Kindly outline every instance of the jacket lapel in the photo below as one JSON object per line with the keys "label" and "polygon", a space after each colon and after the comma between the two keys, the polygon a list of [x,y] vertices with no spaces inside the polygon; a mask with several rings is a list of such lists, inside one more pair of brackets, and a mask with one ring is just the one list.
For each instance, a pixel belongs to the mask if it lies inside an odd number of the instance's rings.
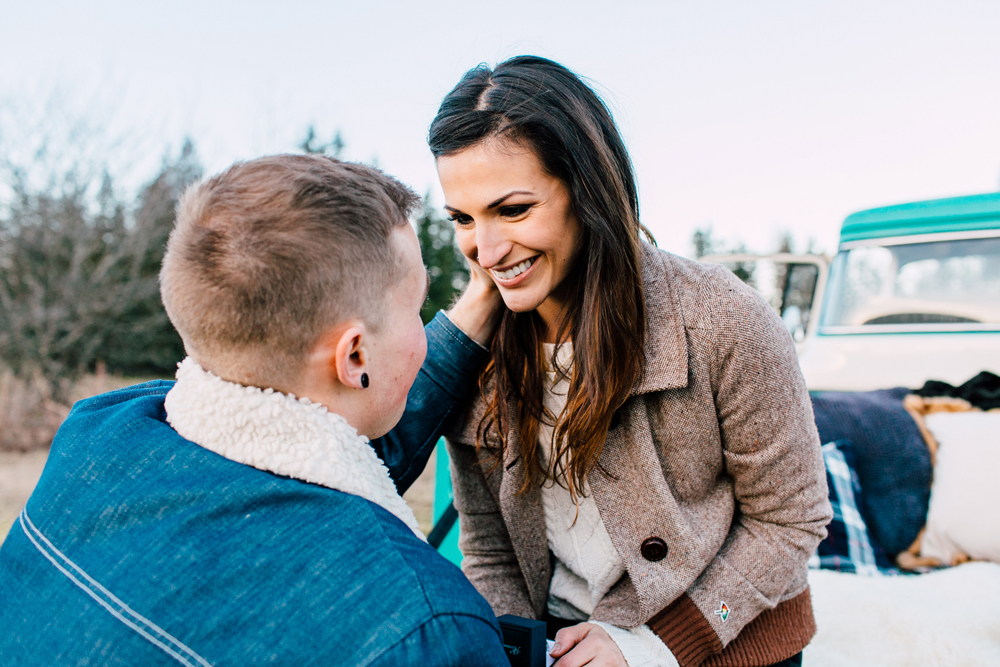
{"label": "jacket lapel", "polygon": [[635,395],[683,387],[688,385],[688,350],[681,304],[663,253],[649,244],[642,243],[642,264],[643,286],[646,301],[647,327],[644,348],[646,363],[645,373],[635,384],[631,393]]}
{"label": "jacket lapel", "polygon": [[[639,556],[642,539],[648,536],[666,537],[683,534],[685,527],[678,517],[677,504],[667,484],[654,446],[644,399],[630,399],[619,411],[616,423],[609,432],[596,469],[592,471],[588,479],[593,496],[613,543],[625,563],[628,574],[605,597],[595,610],[603,619],[623,627],[634,627],[657,611],[649,605],[649,600],[639,599],[633,581],[650,578],[669,589],[673,579],[657,576],[664,565],[651,563]],[[646,360],[645,374],[633,385],[632,396],[687,387],[689,371],[688,346],[682,308],[666,255],[652,246],[644,243],[642,273],[647,312],[647,328],[644,349]],[[677,544],[669,544],[672,552],[667,562],[676,565],[683,557]],[[681,594],[683,590],[667,590],[662,593],[671,599]]]}

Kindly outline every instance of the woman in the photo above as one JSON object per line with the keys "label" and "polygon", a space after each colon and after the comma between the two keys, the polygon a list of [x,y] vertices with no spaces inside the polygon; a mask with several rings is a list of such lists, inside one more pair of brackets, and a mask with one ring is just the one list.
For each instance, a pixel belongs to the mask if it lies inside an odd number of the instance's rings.
{"label": "woman", "polygon": [[831,517],[820,450],[809,401],[792,343],[778,318],[757,294],[725,270],[684,260],[643,243],[631,162],[608,110],[590,88],[557,62],[520,56],[491,69],[481,66],[468,72],[443,101],[428,138],[461,251],[491,274],[506,305],[475,399],[463,426],[450,437],[456,504],[460,514],[465,573],[498,612],[546,619],[555,634],[557,665],[797,665],[814,629],[805,568]]}

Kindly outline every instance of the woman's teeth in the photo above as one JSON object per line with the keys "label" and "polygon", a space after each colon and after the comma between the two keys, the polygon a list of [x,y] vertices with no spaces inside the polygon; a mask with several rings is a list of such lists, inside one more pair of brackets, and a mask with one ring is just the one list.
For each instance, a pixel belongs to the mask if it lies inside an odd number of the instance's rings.
{"label": "woman's teeth", "polygon": [[508,270],[504,271],[499,271],[491,270],[491,273],[497,278],[505,280],[510,280],[524,272],[533,264],[536,258],[532,258],[522,262]]}

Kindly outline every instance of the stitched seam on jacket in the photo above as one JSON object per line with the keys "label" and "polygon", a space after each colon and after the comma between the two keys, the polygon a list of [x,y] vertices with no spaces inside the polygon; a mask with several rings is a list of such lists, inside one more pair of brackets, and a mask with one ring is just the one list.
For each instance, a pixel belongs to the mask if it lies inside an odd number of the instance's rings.
{"label": "stitched seam on jacket", "polygon": [[[455,340],[467,351],[475,353],[484,352],[489,353],[489,349],[473,341],[470,336],[464,332],[445,314],[446,322],[463,334],[465,337],[460,336],[453,331],[446,324],[442,324],[443,332]],[[438,311],[442,313],[445,311]]]}
{"label": "stitched seam on jacket", "polygon": [[[714,303],[712,298],[705,294],[707,289],[703,282],[700,286],[702,294],[702,303],[706,304],[708,312],[708,318],[711,324],[709,332],[712,336],[714,363],[710,366],[709,373],[709,381],[713,396],[713,399],[717,400],[719,390],[721,361],[720,356],[719,333],[719,324],[717,314],[714,307]],[[723,436],[720,422],[720,442]],[[718,409],[716,405],[716,413],[718,413]]]}
{"label": "stitched seam on jacket", "polygon": [[[91,597],[121,622],[158,647],[179,662],[189,667],[196,665],[176,651],[181,651],[204,667],[212,667],[212,665],[191,649],[148,619],[134,611],[90,576],[53,545],[33,523],[24,507],[19,518],[20,525],[28,538],[40,553],[47,559],[67,578]],[[87,580],[91,586],[81,581],[55,559],[53,554]],[[136,623],[140,623],[162,637],[164,641],[157,639]],[[108,597],[121,611],[114,609],[110,603],[99,595],[95,588]],[[53,553],[52,555],[39,543],[38,539],[42,540]],[[129,620],[123,613],[132,617],[136,622]],[[173,649],[163,642],[172,643]]]}

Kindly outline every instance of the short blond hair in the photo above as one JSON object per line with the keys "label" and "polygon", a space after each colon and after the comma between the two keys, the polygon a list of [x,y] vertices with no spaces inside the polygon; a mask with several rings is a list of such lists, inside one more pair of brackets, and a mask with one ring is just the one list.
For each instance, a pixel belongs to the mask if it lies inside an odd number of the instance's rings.
{"label": "short blond hair", "polygon": [[325,330],[346,319],[358,317],[377,330],[382,316],[382,294],[400,278],[396,253],[391,244],[390,233],[405,223],[419,200],[409,188],[374,168],[314,155],[276,155],[237,164],[217,176],[189,187],[178,205],[175,227],[170,235],[160,275],[161,296],[169,318],[182,337],[187,351],[209,370],[238,383],[278,387],[294,381],[305,365],[305,357]]}

